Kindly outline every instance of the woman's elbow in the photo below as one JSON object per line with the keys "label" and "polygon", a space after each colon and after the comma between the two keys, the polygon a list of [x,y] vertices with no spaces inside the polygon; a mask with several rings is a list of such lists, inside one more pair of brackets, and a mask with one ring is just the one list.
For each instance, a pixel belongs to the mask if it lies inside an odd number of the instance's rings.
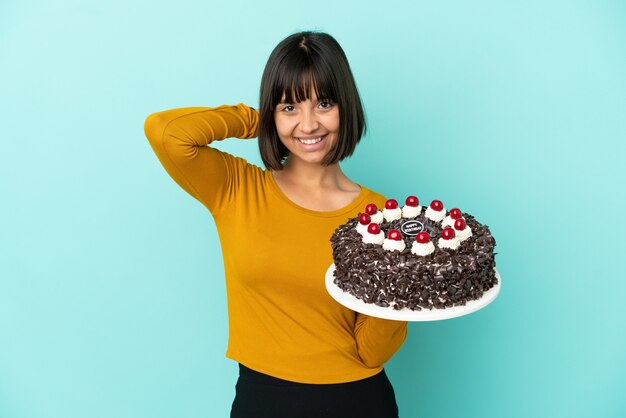
{"label": "woman's elbow", "polygon": [[363,364],[368,368],[376,368],[381,367],[389,360],[390,356],[380,355],[384,353],[370,353],[359,350],[358,354]]}
{"label": "woman's elbow", "polygon": [[145,135],[150,142],[152,142],[163,136],[164,129],[166,124],[162,117],[161,112],[151,114],[145,119],[144,124],[144,131]]}
{"label": "woman's elbow", "polygon": [[375,369],[373,368],[378,368],[383,366],[385,362],[374,359],[369,359],[367,358],[363,359],[362,357],[363,364],[368,368]]}

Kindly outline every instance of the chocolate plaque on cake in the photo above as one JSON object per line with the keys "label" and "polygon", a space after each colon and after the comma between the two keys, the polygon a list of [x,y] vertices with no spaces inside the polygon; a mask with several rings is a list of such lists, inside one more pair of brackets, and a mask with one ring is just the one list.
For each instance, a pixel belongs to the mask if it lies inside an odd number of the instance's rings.
{"label": "chocolate plaque on cake", "polygon": [[400,229],[404,235],[409,236],[415,236],[420,232],[424,231],[424,224],[416,220],[410,220],[405,222],[401,225]]}

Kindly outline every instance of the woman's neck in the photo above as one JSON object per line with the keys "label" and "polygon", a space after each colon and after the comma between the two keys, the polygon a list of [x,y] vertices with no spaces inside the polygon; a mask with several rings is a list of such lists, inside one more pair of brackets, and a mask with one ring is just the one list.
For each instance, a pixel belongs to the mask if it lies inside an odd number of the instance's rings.
{"label": "woman's neck", "polygon": [[340,188],[345,187],[346,183],[350,184],[352,183],[343,173],[338,163],[327,166],[323,166],[319,164],[310,164],[300,161],[296,162],[289,159],[285,163],[283,169],[279,171],[279,176],[284,180],[292,184],[305,188]]}

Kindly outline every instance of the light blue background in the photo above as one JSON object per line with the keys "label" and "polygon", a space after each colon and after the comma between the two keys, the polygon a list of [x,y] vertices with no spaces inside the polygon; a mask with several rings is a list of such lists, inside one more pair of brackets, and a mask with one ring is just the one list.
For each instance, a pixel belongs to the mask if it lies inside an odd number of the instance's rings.
{"label": "light blue background", "polygon": [[[491,306],[470,316],[447,321],[411,324],[407,342],[386,368],[395,387],[402,417],[626,417],[626,327],[624,249],[624,164],[626,132],[626,4],[622,1],[386,1],[230,2],[198,1],[1,1],[0,6],[0,192],[0,418],[46,418],[227,417],[234,392],[236,364],[225,358],[227,323],[221,254],[214,224],[208,212],[167,177],[143,135],[143,121],[149,113],[173,107],[243,103],[257,105],[261,73],[270,51],[284,36],[301,29],[321,29],[335,35],[347,53],[368,113],[370,130],[354,157],[342,165],[350,178],[398,200],[410,193],[463,208],[490,226],[498,242],[497,264],[503,278],[502,294]],[[261,165],[255,141],[227,140],[218,147]]]}

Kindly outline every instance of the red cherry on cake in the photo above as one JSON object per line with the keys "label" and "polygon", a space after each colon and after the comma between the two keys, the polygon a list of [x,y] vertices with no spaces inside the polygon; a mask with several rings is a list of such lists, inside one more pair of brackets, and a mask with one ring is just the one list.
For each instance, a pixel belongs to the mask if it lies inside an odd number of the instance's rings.
{"label": "red cherry on cake", "polygon": [[455,237],[455,233],[453,229],[449,227],[446,228],[442,230],[441,237],[445,240],[449,240]]}
{"label": "red cherry on cake", "polygon": [[430,205],[430,208],[436,211],[440,211],[443,210],[443,203],[439,200],[433,200]]}
{"label": "red cherry on cake", "polygon": [[380,232],[380,228],[378,224],[374,223],[370,223],[368,226],[368,232],[371,234],[379,234]]}
{"label": "red cherry on cake", "polygon": [[416,241],[421,244],[425,244],[429,242],[430,240],[430,236],[428,232],[419,232],[416,237]]}
{"label": "red cherry on cake", "polygon": [[461,231],[465,229],[466,228],[466,224],[465,220],[461,219],[457,219],[454,224],[454,229]]}
{"label": "red cherry on cake", "polygon": [[388,239],[392,240],[399,241],[402,239],[401,234],[399,230],[391,229],[388,233]]}
{"label": "red cherry on cake", "polygon": [[408,198],[407,196],[406,202],[405,202],[407,206],[416,207],[419,205],[419,199],[415,196],[409,196]]}
{"label": "red cherry on cake", "polygon": [[390,209],[390,210],[398,208],[398,202],[394,199],[390,199],[386,201],[385,206],[386,209]]}
{"label": "red cherry on cake", "polygon": [[461,219],[462,217],[462,212],[457,208],[453,208],[450,212],[450,217],[453,219]]}
{"label": "red cherry on cake", "polygon": [[366,213],[361,213],[359,217],[359,223],[363,225],[368,225],[371,221],[371,216]]}
{"label": "red cherry on cake", "polygon": [[378,211],[378,209],[376,205],[372,203],[370,204],[368,204],[365,209],[366,214],[371,215],[375,215]]}

